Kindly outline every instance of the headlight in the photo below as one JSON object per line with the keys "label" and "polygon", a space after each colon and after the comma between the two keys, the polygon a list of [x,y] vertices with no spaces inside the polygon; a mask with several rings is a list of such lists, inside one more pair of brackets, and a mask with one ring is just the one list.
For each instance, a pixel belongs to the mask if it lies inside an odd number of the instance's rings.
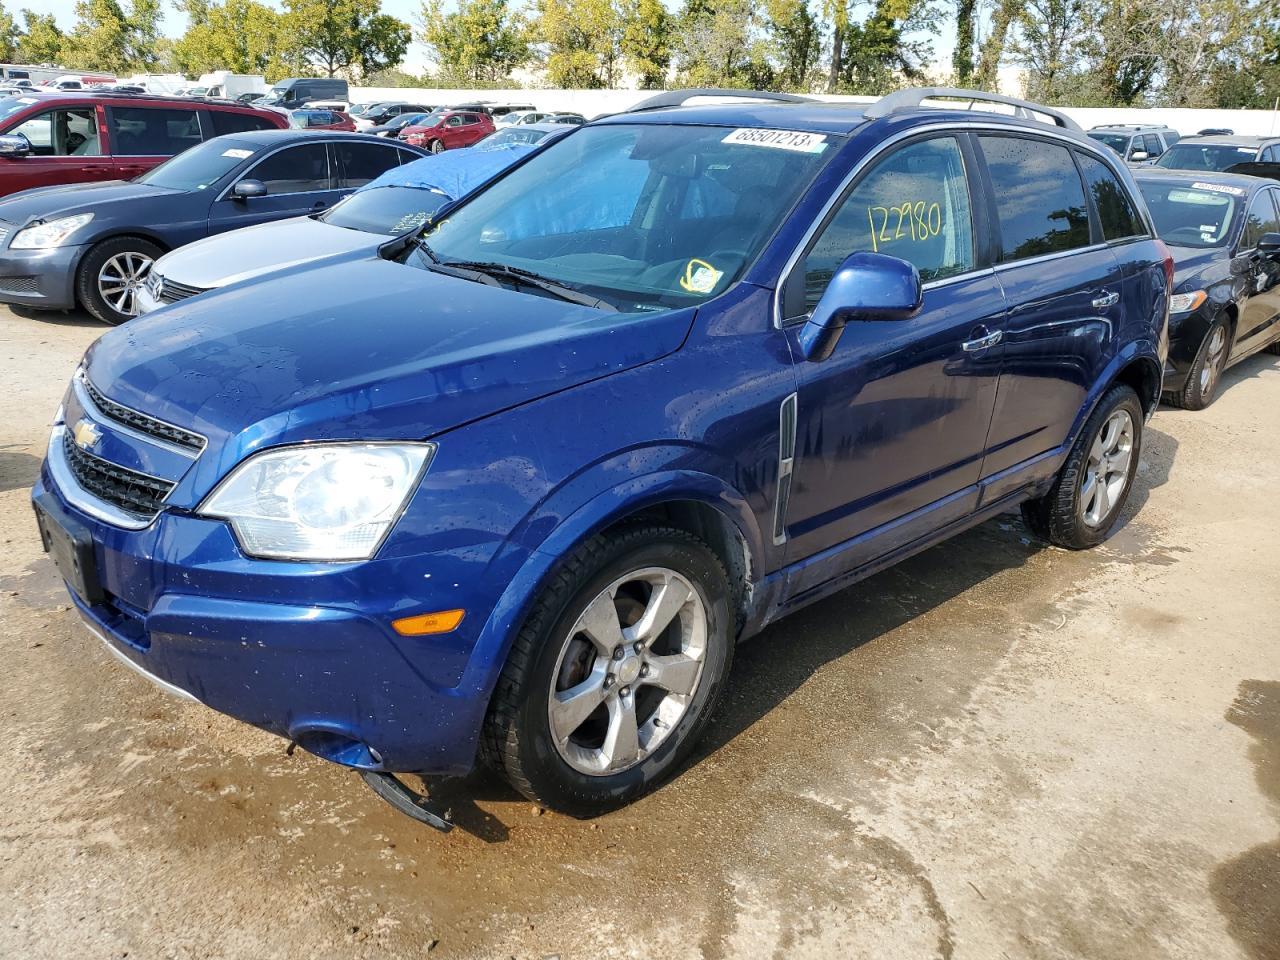
{"label": "headlight", "polygon": [[1207,295],[1203,290],[1173,295],[1170,299],[1170,312],[1175,314],[1189,312],[1199,307],[1207,299]]}
{"label": "headlight", "polygon": [[266,451],[249,458],[223,480],[197,513],[229,521],[244,552],[260,558],[328,561],[366,560],[376,552],[435,453],[435,444],[324,443]]}
{"label": "headlight", "polygon": [[94,215],[90,212],[37,224],[24,228],[15,235],[10,245],[11,249],[40,249],[60,246],[70,234],[91,221]]}

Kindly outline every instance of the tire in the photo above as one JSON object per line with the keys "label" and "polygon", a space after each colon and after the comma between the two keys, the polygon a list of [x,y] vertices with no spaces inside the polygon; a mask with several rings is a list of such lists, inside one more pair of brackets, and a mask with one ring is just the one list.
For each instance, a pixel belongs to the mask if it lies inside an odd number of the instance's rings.
{"label": "tire", "polygon": [[[493,695],[482,738],[482,757],[528,799],[575,817],[590,817],[624,805],[651,789],[677,769],[703,732],[720,697],[731,662],[734,627],[730,587],[724,566],[704,543],[680,529],[640,524],[594,537],[576,550],[546,585],[516,638]],[[667,629],[621,636],[619,625],[641,626],[645,613],[672,612]],[[635,752],[629,750],[627,715],[636,717]],[[631,640],[649,641],[641,654]],[[557,697],[569,690],[581,691],[577,697]]]}
{"label": "tire", "polygon": [[[88,312],[100,321],[116,326],[135,316],[136,297],[132,292],[140,286],[154,262],[164,252],[159,246],[143,238],[126,236],[107,239],[96,244],[85,254],[77,271],[76,284],[77,299]],[[113,288],[124,291],[119,299],[107,296]],[[109,285],[110,277],[118,277],[124,282],[116,287]],[[122,302],[124,309],[118,307]]]}
{"label": "tire", "polygon": [[1274,355],[1280,355],[1280,339],[1277,339],[1264,348],[1265,352]]}
{"label": "tire", "polygon": [[[1137,394],[1131,387],[1121,384],[1110,388],[1090,416],[1049,491],[1044,496],[1022,503],[1022,517],[1033,533],[1052,544],[1069,549],[1087,549],[1104,541],[1121,513],[1132,487],[1140,455],[1143,425],[1143,410]],[[1099,487],[1096,443],[1105,451],[1115,440],[1123,447],[1124,436],[1116,437],[1107,433],[1114,420],[1123,430],[1122,413],[1128,417],[1127,459],[1112,458],[1108,461],[1113,469]],[[1093,495],[1094,490],[1105,497],[1105,504]],[[1090,491],[1086,494],[1085,487],[1091,479]]]}
{"label": "tire", "polygon": [[1174,406],[1193,411],[1202,410],[1214,400],[1230,350],[1230,326],[1223,317],[1214,320],[1207,331],[1189,371],[1183,388],[1179,391],[1165,394],[1164,399]]}
{"label": "tire", "polygon": [[439,154],[445,152],[445,147],[442,141],[438,140],[432,140],[428,145],[429,152],[433,154]]}

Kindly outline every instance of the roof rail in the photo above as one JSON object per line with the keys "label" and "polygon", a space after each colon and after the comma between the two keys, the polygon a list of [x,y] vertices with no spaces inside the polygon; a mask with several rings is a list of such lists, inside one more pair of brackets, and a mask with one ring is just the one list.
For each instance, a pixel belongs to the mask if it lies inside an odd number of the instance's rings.
{"label": "roof rail", "polygon": [[970,100],[970,109],[974,102],[996,103],[1014,107],[1014,115],[1020,119],[1035,120],[1034,112],[1049,117],[1059,127],[1077,131],[1081,129],[1077,123],[1058,110],[1029,101],[989,92],[946,87],[922,87],[898,91],[885,96],[865,109],[864,118],[873,119],[884,117],[896,111],[918,107],[927,99],[944,98]]}
{"label": "roof rail", "polygon": [[738,89],[714,88],[693,88],[681,90],[666,91],[646,99],[622,112],[632,113],[664,108],[682,106],[689,100],[699,97],[722,97],[792,103],[812,102],[810,98],[784,93]]}

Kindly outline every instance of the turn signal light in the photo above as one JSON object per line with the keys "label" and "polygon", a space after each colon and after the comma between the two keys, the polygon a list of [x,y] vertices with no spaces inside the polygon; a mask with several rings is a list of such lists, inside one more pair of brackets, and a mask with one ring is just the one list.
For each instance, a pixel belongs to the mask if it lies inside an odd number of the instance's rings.
{"label": "turn signal light", "polygon": [[391,623],[395,631],[403,636],[419,636],[446,633],[455,629],[462,621],[465,611],[461,609],[450,610],[417,615],[398,619]]}

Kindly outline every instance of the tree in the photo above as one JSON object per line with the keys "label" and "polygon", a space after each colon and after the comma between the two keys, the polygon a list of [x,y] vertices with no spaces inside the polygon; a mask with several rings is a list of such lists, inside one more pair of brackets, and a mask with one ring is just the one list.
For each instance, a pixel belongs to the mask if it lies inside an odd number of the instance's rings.
{"label": "tree", "polygon": [[1028,0],[997,0],[997,5],[993,13],[988,36],[981,45],[978,65],[974,74],[974,83],[979,89],[992,90],[997,86],[999,65],[1004,55],[1004,50],[1010,27],[1022,11]]}
{"label": "tree", "polygon": [[778,81],[791,90],[803,91],[811,88],[811,71],[816,66],[820,51],[821,33],[819,25],[806,0],[765,0],[765,29],[770,39],[771,51],[778,64]]}
{"label": "tree", "polygon": [[690,86],[712,86],[742,88],[766,88],[774,84],[773,70],[768,61],[766,45],[756,37],[759,19],[752,0],[723,0],[703,5],[694,0],[680,16],[680,40],[675,57],[682,82]]}
{"label": "tree", "polygon": [[978,0],[957,0],[956,29],[956,43],[952,58],[952,64],[958,86],[963,87],[971,83],[974,70],[974,49],[976,33],[976,19]]}
{"label": "tree", "polygon": [[400,64],[412,39],[412,31],[408,24],[380,12],[380,0],[285,0],[283,22],[289,48],[300,58],[333,76],[340,71],[358,75],[365,75]]}
{"label": "tree", "polygon": [[1080,99],[1082,39],[1085,35],[1083,20],[1084,0],[1029,0],[1016,19],[1014,37],[1008,42],[1012,59],[1027,70],[1027,96],[1031,99],[1049,104],[1064,103],[1068,98]]}
{"label": "tree", "polygon": [[15,62],[35,65],[40,64],[51,64],[60,62],[62,49],[65,38],[52,14],[41,14],[25,8],[22,12],[24,25],[14,60]]}
{"label": "tree", "polygon": [[201,0],[187,8],[190,25],[187,31],[174,45],[173,58],[180,73],[196,75],[222,68],[242,74],[272,74],[278,77],[281,72],[274,69],[288,46],[279,13],[255,0],[226,0],[222,5],[209,5]]}
{"label": "tree", "polygon": [[627,68],[638,75],[640,89],[656,89],[664,86],[671,61],[671,48],[674,22],[660,0],[631,0],[623,12],[624,27],[621,42],[621,52]]}
{"label": "tree", "polygon": [[849,22],[845,28],[845,51],[838,79],[839,87],[850,92],[866,94],[882,94],[923,79],[923,67],[932,58],[932,47],[925,35],[935,30],[937,13],[927,0],[877,0],[868,15],[860,22]]}
{"label": "tree", "polygon": [[78,0],[75,6],[77,21],[71,33],[67,35],[61,53],[66,66],[81,69],[123,73],[127,72],[132,62],[131,28],[128,16],[116,0]]}
{"label": "tree", "polygon": [[14,18],[0,2],[0,60],[7,62],[17,62],[17,56],[21,35],[19,28]]}
{"label": "tree", "polygon": [[443,14],[441,0],[426,0],[422,6],[422,40],[431,51],[444,78],[472,83],[492,83],[505,80],[513,70],[523,65],[530,56],[523,17],[511,12],[506,0],[460,0],[456,10]]}
{"label": "tree", "polygon": [[622,57],[621,45],[624,29],[622,13],[613,0],[538,0],[532,34],[540,48],[548,79],[553,86],[575,88],[605,88],[615,86],[618,82]]}

